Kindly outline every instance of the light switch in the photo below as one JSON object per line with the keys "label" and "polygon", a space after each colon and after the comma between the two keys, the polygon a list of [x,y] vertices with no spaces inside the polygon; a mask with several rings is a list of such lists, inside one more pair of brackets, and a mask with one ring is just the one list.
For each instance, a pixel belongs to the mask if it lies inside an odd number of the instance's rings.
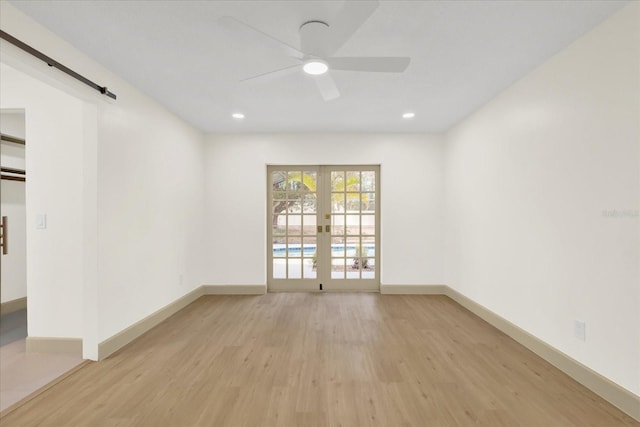
{"label": "light switch", "polygon": [[47,227],[47,221],[46,214],[37,214],[36,217],[36,229],[46,229]]}

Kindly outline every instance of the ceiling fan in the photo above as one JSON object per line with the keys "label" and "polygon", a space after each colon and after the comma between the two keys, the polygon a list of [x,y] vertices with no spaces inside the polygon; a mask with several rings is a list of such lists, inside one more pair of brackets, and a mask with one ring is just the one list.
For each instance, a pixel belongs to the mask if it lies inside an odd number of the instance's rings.
{"label": "ceiling fan", "polygon": [[269,40],[276,43],[285,48],[291,58],[299,63],[243,79],[240,81],[248,81],[296,71],[300,69],[312,76],[324,100],[328,101],[339,97],[340,93],[331,75],[330,70],[399,73],[404,72],[410,63],[411,57],[336,57],[332,55],[349,40],[379,6],[379,2],[375,0],[349,0],[345,4],[332,23],[318,20],[305,21],[299,28],[300,40],[300,48],[293,46],[248,24],[229,16],[220,17],[219,21],[226,26],[248,29],[262,36],[265,41]]}

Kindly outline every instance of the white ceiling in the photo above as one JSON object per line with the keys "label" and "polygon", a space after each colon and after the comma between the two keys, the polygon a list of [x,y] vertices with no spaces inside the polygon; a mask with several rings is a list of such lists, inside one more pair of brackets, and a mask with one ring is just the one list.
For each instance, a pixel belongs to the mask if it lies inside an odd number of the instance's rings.
{"label": "white ceiling", "polygon": [[[440,132],[448,129],[507,87],[622,7],[627,1],[384,1],[371,17],[336,54],[340,56],[410,56],[413,60],[404,74],[397,74],[332,71],[342,97],[328,102],[323,101],[311,79],[301,71],[266,81],[238,82],[244,78],[294,63],[280,47],[248,32],[232,31],[216,22],[217,18],[228,14],[295,46],[299,45],[299,25],[310,20],[323,20],[330,24],[343,5],[343,1],[14,1],[14,5],[131,83],[204,132]],[[414,110],[416,117],[410,120],[401,119],[401,113]],[[247,117],[241,121],[231,118],[231,112],[243,112]],[[117,95],[118,87],[109,87]]]}

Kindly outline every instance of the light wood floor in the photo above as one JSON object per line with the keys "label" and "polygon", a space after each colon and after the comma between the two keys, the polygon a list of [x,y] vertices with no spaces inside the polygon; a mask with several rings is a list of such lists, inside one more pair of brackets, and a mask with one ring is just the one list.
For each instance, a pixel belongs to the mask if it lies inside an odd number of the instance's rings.
{"label": "light wood floor", "polygon": [[1,419],[1,426],[286,426],[527,426],[628,426],[639,424],[529,351],[444,296],[385,296],[377,294],[339,294],[275,293],[262,296],[205,296],[103,362],[89,364]]}

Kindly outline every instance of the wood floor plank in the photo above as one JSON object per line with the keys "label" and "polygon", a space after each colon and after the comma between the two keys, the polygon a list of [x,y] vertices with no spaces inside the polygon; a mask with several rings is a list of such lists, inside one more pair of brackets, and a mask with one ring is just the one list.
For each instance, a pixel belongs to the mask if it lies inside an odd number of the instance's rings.
{"label": "wood floor plank", "polygon": [[259,296],[204,296],[104,361],[88,365],[0,419],[1,426],[381,426],[629,426],[640,426],[637,422],[485,322],[446,297],[429,295],[401,296],[366,293],[276,293]]}

